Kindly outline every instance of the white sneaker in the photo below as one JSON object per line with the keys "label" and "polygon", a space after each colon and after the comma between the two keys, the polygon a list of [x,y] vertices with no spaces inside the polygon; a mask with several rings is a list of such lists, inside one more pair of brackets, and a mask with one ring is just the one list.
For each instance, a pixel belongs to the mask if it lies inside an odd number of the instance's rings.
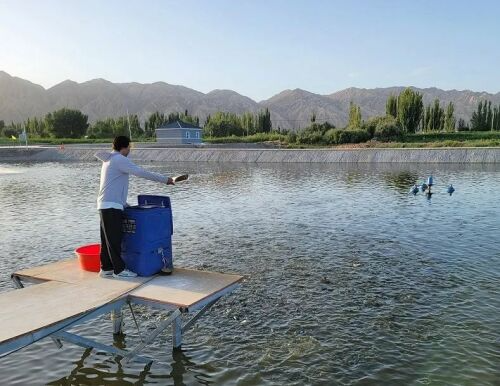
{"label": "white sneaker", "polygon": [[113,272],[113,277],[116,278],[133,278],[138,276],[137,274],[127,269],[124,269],[124,270],[117,274],[114,274]]}
{"label": "white sneaker", "polygon": [[104,270],[101,269],[99,272],[99,276],[105,278],[112,277],[113,275],[113,270],[108,270],[110,271]]}
{"label": "white sneaker", "polygon": [[169,267],[165,267],[163,268],[162,268],[161,272],[166,275],[168,275],[172,274],[173,270],[173,269]]}

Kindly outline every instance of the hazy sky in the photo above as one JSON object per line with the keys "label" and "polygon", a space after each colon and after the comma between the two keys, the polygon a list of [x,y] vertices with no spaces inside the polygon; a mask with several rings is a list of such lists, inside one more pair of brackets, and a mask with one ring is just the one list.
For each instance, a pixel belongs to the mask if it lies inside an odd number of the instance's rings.
{"label": "hazy sky", "polygon": [[0,0],[0,70],[48,87],[67,79],[83,82],[95,78],[104,78],[114,82],[146,82],[163,81],[173,84],[179,84],[205,92],[215,89],[231,89],[257,100],[265,99],[285,89],[301,88],[318,93],[326,94],[352,86],[369,88],[402,85],[496,92],[500,91],[500,1],[378,0],[337,1],[233,0],[131,1],[93,0]]}

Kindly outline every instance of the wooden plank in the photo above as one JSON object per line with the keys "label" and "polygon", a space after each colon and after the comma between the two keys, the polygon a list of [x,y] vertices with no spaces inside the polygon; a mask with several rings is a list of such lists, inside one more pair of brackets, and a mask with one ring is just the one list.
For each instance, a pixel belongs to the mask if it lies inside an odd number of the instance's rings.
{"label": "wooden plank", "polygon": [[[181,307],[189,307],[226,288],[229,286],[242,280],[242,276],[204,271],[200,271],[189,269],[175,268],[173,274],[169,276],[159,276],[154,278],[145,286],[131,294],[132,297],[140,298]],[[78,283],[85,280],[93,280],[97,277],[96,273],[81,270],[75,257],[42,266],[23,270],[16,272],[14,275],[41,280],[51,280],[69,283]]]}
{"label": "wooden plank", "polygon": [[129,295],[133,300],[135,298],[158,302],[188,308],[236,283],[240,282],[243,278],[242,276],[230,274],[226,274],[188,269],[178,268],[174,268],[173,274],[169,276],[158,276],[154,278],[145,285],[131,292]]}
{"label": "wooden plank", "polygon": [[85,280],[75,284],[52,281],[0,294],[0,343],[19,338],[60,322],[86,313],[116,300],[135,288],[152,278],[138,278],[126,280],[106,279],[94,275],[94,280]]}
{"label": "wooden plank", "polygon": [[97,273],[82,270],[79,266],[78,259],[76,258],[70,258],[51,263],[44,265],[26,269],[15,272],[14,275],[27,278],[31,278],[49,281],[49,280],[70,283],[76,283],[83,280],[94,279],[98,276]]}

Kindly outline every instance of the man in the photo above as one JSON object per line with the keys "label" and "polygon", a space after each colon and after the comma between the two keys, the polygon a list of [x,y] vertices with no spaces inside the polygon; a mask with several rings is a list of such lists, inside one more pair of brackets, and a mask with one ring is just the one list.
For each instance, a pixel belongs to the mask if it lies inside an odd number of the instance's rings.
{"label": "man", "polygon": [[100,152],[94,155],[103,162],[100,179],[100,186],[97,201],[97,205],[100,215],[101,255],[100,254],[101,264],[100,277],[129,278],[136,277],[137,274],[127,269],[121,257],[122,227],[123,210],[127,205],[127,199],[130,174],[169,185],[174,185],[172,178],[156,173],[149,172],[138,166],[126,157],[130,154],[130,139],[125,136],[118,136],[113,140],[113,152]]}

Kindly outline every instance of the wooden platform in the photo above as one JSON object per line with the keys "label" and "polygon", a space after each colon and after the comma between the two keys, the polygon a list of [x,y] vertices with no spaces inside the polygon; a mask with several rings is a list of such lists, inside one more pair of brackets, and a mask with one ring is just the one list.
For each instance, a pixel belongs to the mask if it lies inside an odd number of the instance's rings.
{"label": "wooden platform", "polygon": [[[159,276],[144,278],[126,279],[127,283],[134,282],[136,288],[139,284],[145,284],[136,290],[129,293],[129,297],[171,305],[177,307],[184,307],[189,308],[232,285],[241,281],[243,276],[180,268],[175,268],[173,274],[166,276]],[[77,259],[68,259],[53,263],[16,272],[12,274],[27,281],[56,281],[82,285],[89,280],[93,283],[103,281],[110,284],[110,291],[113,287],[112,282],[120,282],[120,280],[100,278],[96,273],[80,270]]]}
{"label": "wooden platform", "polygon": [[[12,273],[13,279],[19,286],[21,282],[42,283],[36,285],[0,294],[0,353],[22,347],[44,337],[61,331],[77,322],[84,317],[120,309],[126,302],[150,305],[168,310],[174,310],[178,313],[171,320],[179,324],[181,313],[186,313],[208,307],[220,297],[234,289],[241,280],[242,276],[179,268],[175,268],[172,275],[128,279],[100,278],[97,273],[84,271],[79,268],[77,259],[73,258]],[[180,325],[176,333],[179,337],[183,330]],[[68,332],[63,336],[72,338]]]}
{"label": "wooden platform", "polygon": [[141,281],[129,282],[116,280],[98,279],[75,284],[52,281],[0,294],[0,307],[2,311],[0,315],[0,344],[7,341],[18,338],[22,336],[39,332],[40,330],[85,314],[118,299],[128,292],[141,285]]}

